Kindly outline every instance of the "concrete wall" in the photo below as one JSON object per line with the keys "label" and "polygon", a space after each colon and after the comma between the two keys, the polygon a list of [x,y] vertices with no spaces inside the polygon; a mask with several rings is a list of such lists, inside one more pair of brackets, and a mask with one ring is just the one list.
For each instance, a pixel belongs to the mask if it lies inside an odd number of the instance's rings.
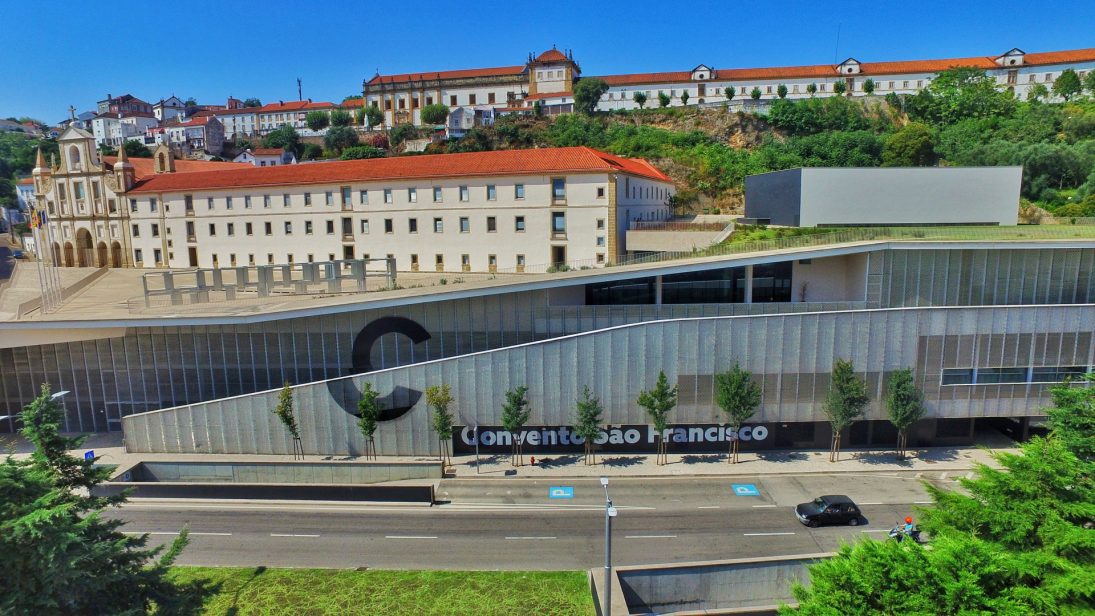
{"label": "concrete wall", "polygon": [[731,610],[745,608],[769,608],[793,601],[791,588],[795,581],[808,584],[809,576],[807,566],[828,555],[817,554],[797,557],[786,557],[658,566],[654,567],[626,567],[618,569],[616,573],[626,601],[629,613],[651,613],[662,614],[685,611],[691,612]]}
{"label": "concrete wall", "polygon": [[809,260],[809,264],[797,259],[792,266],[792,302],[832,302],[863,301],[865,297],[867,255],[863,253]]}
{"label": "concrete wall", "polygon": [[[442,475],[440,462],[399,462],[326,463],[304,462],[241,462],[222,463],[204,462],[165,462],[145,461],[115,476],[114,481],[158,482],[272,483],[283,484],[295,483],[318,484],[363,484],[412,479],[440,479]],[[130,479],[123,479],[126,474],[130,474]]]}
{"label": "concrete wall", "polygon": [[771,224],[783,226],[799,226],[800,211],[802,199],[802,169],[791,169],[750,176],[745,177],[745,217],[751,219],[769,219]]}
{"label": "concrete wall", "polygon": [[[1017,225],[1022,167],[926,167],[921,168],[809,168],[774,172],[746,178],[746,218],[770,218],[773,224],[809,227],[839,225],[985,224]],[[802,183],[798,194],[794,185],[798,180]]]}
{"label": "concrete wall", "polygon": [[[865,419],[885,419],[881,400],[887,372],[913,366],[931,418],[1016,417],[1038,415],[1049,401],[1047,384],[941,386],[943,368],[1010,366],[1089,366],[1094,362],[1091,330],[1095,330],[1095,312],[1091,305],[1053,306],[892,309],[667,320],[623,326],[294,387],[305,451],[327,454],[358,454],[364,446],[351,413],[366,380],[386,396],[386,406],[409,408],[407,412],[381,424],[376,440],[380,454],[419,455],[436,452],[437,442],[429,426],[429,412],[419,392],[436,383],[452,385],[455,416],[459,425],[499,425],[505,391],[526,384],[532,415],[529,426],[570,426],[577,394],[587,384],[605,404],[605,424],[647,424],[647,419],[633,401],[664,370],[672,381],[684,383],[673,419],[678,423],[710,423],[718,417],[713,398],[713,373],[737,362],[752,372],[763,390],[756,423],[823,421],[822,403],[835,358],[851,359],[865,380],[872,398]],[[128,447],[134,451],[214,453],[289,453],[289,442],[272,412],[279,392],[275,390],[129,416],[122,419]]]}

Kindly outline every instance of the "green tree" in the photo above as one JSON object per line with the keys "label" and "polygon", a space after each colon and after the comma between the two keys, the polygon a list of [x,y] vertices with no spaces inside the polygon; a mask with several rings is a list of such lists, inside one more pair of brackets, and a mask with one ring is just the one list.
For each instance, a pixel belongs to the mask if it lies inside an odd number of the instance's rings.
{"label": "green tree", "polygon": [[511,436],[511,463],[514,467],[523,465],[522,447],[523,443],[523,428],[530,418],[531,412],[528,407],[527,392],[527,386],[520,386],[505,392],[505,401],[502,407],[502,426]]}
{"label": "green tree", "polygon": [[381,410],[378,402],[379,394],[373,387],[371,383],[366,382],[363,386],[358,406],[359,415],[358,424],[359,429],[365,441],[365,459],[376,459],[375,434],[379,424]]}
{"label": "green tree", "polygon": [[354,121],[355,125],[360,126],[364,125],[366,116],[366,107],[362,107],[357,109],[354,113]]}
{"label": "green tree", "polygon": [[1055,386],[1050,390],[1053,402],[1053,406],[1045,410],[1048,420],[1048,424],[1054,435],[1078,458],[1089,463],[1095,463],[1095,389],[1092,385],[1095,381],[1095,374],[1088,373],[1081,378],[1078,383],[1069,382]]}
{"label": "green tree", "polygon": [[340,109],[336,109],[331,111],[329,118],[330,124],[333,127],[343,127],[351,125],[352,121],[352,115],[348,111]]}
{"label": "green tree", "polygon": [[798,604],[797,608],[781,607],[780,613],[786,616],[797,614],[804,616],[873,616],[880,615],[961,616],[977,614],[997,614],[1013,616],[1055,613],[1042,611],[1042,598],[1032,594],[1014,560],[993,545],[966,536],[933,540],[931,550],[912,542],[864,540],[842,545],[836,556],[809,566],[810,585],[794,584],[792,591]]}
{"label": "green tree", "polygon": [[380,109],[376,103],[371,104],[365,110],[365,116],[369,127],[381,127],[384,123],[384,114]]}
{"label": "green tree", "polygon": [[759,87],[754,87],[750,92],[750,96],[752,100],[759,100],[762,95],[761,91]]}
{"label": "green tree", "polygon": [[448,106],[440,103],[425,105],[421,110],[421,121],[426,124],[439,125],[443,125],[447,123],[447,119],[450,111]]}
{"label": "green tree", "polygon": [[777,87],[777,94],[778,98],[783,99],[787,98],[788,90],[785,84],[779,84]]}
{"label": "green tree", "polygon": [[0,613],[77,615],[90,614],[183,614],[196,612],[209,589],[201,584],[190,586],[174,585],[167,576],[170,567],[188,542],[188,531],[184,528],[167,548],[146,549],[148,534],[137,536],[122,533],[123,519],[105,516],[106,511],[127,502],[126,495],[99,496],[97,488],[115,472],[114,468],[67,453],[82,446],[85,437],[67,437],[60,434],[64,415],[45,384],[39,395],[21,412],[22,434],[35,448],[29,459],[17,460],[9,454],[0,466],[0,553],[4,553],[4,593],[0,593]]}
{"label": "green tree", "polygon": [[816,93],[818,88],[816,83],[811,83],[807,85],[806,90],[811,97],[814,97]]}
{"label": "green tree", "polygon": [[671,388],[664,371],[660,371],[654,388],[648,391],[643,389],[638,396],[637,403],[651,419],[658,437],[657,456],[657,463],[661,465],[667,463],[667,448],[665,439],[669,413],[675,408],[678,398],[678,387],[675,383]]}
{"label": "green tree", "polygon": [[574,428],[574,432],[584,439],[585,454],[584,458],[587,465],[596,464],[595,453],[595,441],[601,433],[601,426],[603,411],[603,406],[598,398],[594,396],[589,387],[585,386],[581,395],[576,404],[576,412]]}
{"label": "green tree", "polygon": [[389,141],[393,147],[401,144],[407,140],[415,139],[419,137],[419,129],[411,123],[406,123],[395,126],[389,133]]}
{"label": "green tree", "polygon": [[[297,423],[295,419],[293,395],[291,384],[287,381],[280,392],[277,404],[273,410],[274,413],[290,435],[293,441],[293,453],[295,458],[297,454],[297,447],[301,440]],[[303,457],[302,445],[300,454]]]}
{"label": "green tree", "polygon": [[268,133],[263,139],[262,144],[264,148],[282,148],[295,154],[299,159],[302,156],[303,146],[300,141],[299,135],[292,126],[285,125]]}
{"label": "green tree", "polygon": [[872,78],[868,78],[863,82],[862,86],[863,92],[869,96],[873,94],[875,90],[876,86],[875,82]]}
{"label": "green tree", "polygon": [[680,98],[682,106],[687,105],[688,100],[690,99],[690,95],[688,91],[683,91],[680,96]]}
{"label": "green tree", "polygon": [[669,106],[671,102],[671,97],[667,93],[660,91],[658,94],[659,107],[664,108]]}
{"label": "green tree", "polygon": [[832,429],[832,439],[830,455],[830,462],[838,461],[842,432],[853,424],[855,420],[862,416],[869,399],[865,383],[855,375],[853,364],[849,361],[838,359],[833,364],[829,389],[823,407]]}
{"label": "green tree", "polygon": [[193,97],[188,97],[183,103],[185,107],[194,107],[198,105],[197,100]]}
{"label": "green tree", "polygon": [[1038,83],[1028,89],[1027,96],[1027,101],[1044,101],[1048,99],[1050,95],[1049,89],[1043,83]]}
{"label": "green tree", "polygon": [[[643,91],[636,91],[633,95],[633,101],[641,108],[639,109],[644,109],[646,103],[648,98],[646,93]],[[1095,72],[1092,73],[1095,74]]]}
{"label": "green tree", "polygon": [[1088,71],[1088,73],[1084,76],[1083,81],[1083,86],[1086,91],[1091,95],[1095,95],[1095,71]]}
{"label": "green tree", "polygon": [[842,79],[837,79],[833,84],[833,92],[838,95],[843,95],[847,90],[847,83]]}
{"label": "green tree", "polygon": [[371,146],[352,146],[343,150],[340,159],[343,160],[353,160],[362,159],[381,158],[387,156],[387,152],[385,150]]}
{"label": "green tree", "polygon": [[737,92],[735,86],[729,86],[724,89],[724,95],[729,103],[736,95]]}
{"label": "green tree", "polygon": [[262,107],[261,99],[254,97],[249,97],[242,101],[243,106],[248,108],[253,107]]}
{"label": "green tree", "polygon": [[990,76],[981,68],[961,67],[940,71],[927,87],[906,100],[906,110],[912,118],[936,125],[949,125],[968,118],[1000,118],[1009,117],[1015,112],[1016,102],[1011,94],[998,88],[994,77]]}
{"label": "green tree", "polygon": [[347,148],[355,146],[359,143],[357,132],[352,127],[346,126],[336,126],[329,129],[324,137],[324,144],[326,148],[336,155],[341,154],[341,152]]}
{"label": "green tree", "polygon": [[137,141],[131,140],[126,140],[123,145],[126,152],[127,156],[134,158],[152,158],[152,151],[145,145]]}
{"label": "green tree", "polygon": [[578,81],[573,90],[574,105],[574,109],[578,112],[588,116],[594,113],[601,98],[609,89],[609,84],[598,78],[583,78]]}
{"label": "green tree", "polygon": [[907,435],[908,429],[925,415],[926,411],[922,399],[922,394],[915,384],[913,372],[910,368],[895,370],[887,379],[886,390],[886,405],[890,421],[898,431],[896,454],[899,459],[904,459],[907,449]]}
{"label": "green tree", "polygon": [[[735,428],[735,433],[739,433],[743,424],[753,417],[761,401],[761,389],[753,380],[750,372],[741,368],[739,364],[735,364],[729,371],[715,374],[715,399],[718,406],[727,416],[727,420]],[[731,463],[737,463],[740,439],[735,437],[731,442],[731,450],[727,460]]]}
{"label": "green tree", "polygon": [[318,132],[326,128],[330,125],[330,116],[327,112],[318,110],[308,111],[305,117],[305,124],[310,130]]}
{"label": "green tree", "polygon": [[444,467],[450,465],[451,461],[448,455],[448,446],[453,434],[454,424],[454,418],[450,408],[454,400],[451,391],[450,385],[446,384],[429,386],[425,391],[427,405],[432,409],[431,424],[433,431],[437,434],[439,441],[439,455]]}
{"label": "green tree", "polygon": [[324,151],[322,146],[312,143],[306,143],[301,146],[301,152],[297,160],[307,160],[312,161],[324,158]]}
{"label": "green tree", "polygon": [[930,166],[935,163],[934,139],[931,129],[925,124],[917,122],[911,122],[888,137],[882,150],[882,167]]}
{"label": "green tree", "polygon": [[1073,69],[1069,68],[1064,70],[1054,82],[1052,92],[1066,101],[1070,101],[1073,97],[1082,93],[1083,86],[1079,77]]}

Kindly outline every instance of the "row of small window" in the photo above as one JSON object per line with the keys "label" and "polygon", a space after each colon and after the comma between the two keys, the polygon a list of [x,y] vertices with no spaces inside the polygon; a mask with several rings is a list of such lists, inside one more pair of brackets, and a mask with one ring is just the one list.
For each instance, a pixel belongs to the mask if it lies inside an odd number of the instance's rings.
{"label": "row of small window", "polygon": [[[554,202],[566,201],[566,184],[564,178],[553,178],[552,183],[552,194]],[[339,205],[352,205],[352,191],[350,187],[341,187],[339,193]],[[458,187],[459,202],[470,202],[470,186],[463,185]],[[487,201],[497,200],[497,185],[488,185],[484,188]],[[444,187],[433,186],[433,203],[443,203]],[[525,184],[514,184],[514,200],[521,200],[525,198]],[[383,203],[394,204],[395,193],[394,189],[383,189]],[[417,203],[417,188],[407,188],[406,193],[406,203]],[[335,191],[324,191],[324,205],[331,206],[335,205]],[[358,193],[358,204],[369,205],[368,189],[360,189]],[[187,212],[194,211],[194,199],[192,195],[184,195],[184,204]],[[287,208],[292,206],[292,195],[284,192],[281,196],[282,206]],[[228,195],[224,200],[225,209],[233,210],[236,202],[234,197]],[[261,199],[263,208],[270,208],[273,201],[271,195],[263,195]],[[313,206],[312,193],[306,191],[303,195],[304,206]],[[252,197],[246,194],[243,198],[243,209],[251,209],[253,205]],[[156,198],[152,196],[149,200],[150,212],[158,212],[158,203]],[[206,200],[208,210],[215,210],[215,198],[209,196]],[[130,199],[131,212],[138,213],[138,204],[136,199]],[[602,199],[605,195],[605,187],[597,187],[597,197]]]}
{"label": "row of small window", "polygon": [[941,385],[974,385],[1007,384],[1057,383],[1072,379],[1077,379],[1090,371],[1088,366],[1051,366],[1049,367],[1007,367],[985,368],[955,368],[942,370]]}
{"label": "row of small window", "polygon": [[[415,94],[409,97],[396,95],[396,108],[400,110],[407,109],[408,101],[410,102],[411,107],[416,108],[420,106],[420,99]],[[477,96],[474,92],[467,94],[467,105],[473,105],[478,104]],[[449,95],[449,106],[454,107],[459,106],[459,96],[455,94]],[[497,100],[496,93],[490,91],[487,95],[487,104],[496,104]],[[386,97],[384,100],[384,110],[388,111],[392,111],[392,99]],[[425,105],[431,105],[435,102],[432,95],[428,95],[424,97]],[[506,102],[515,100],[515,92],[510,91],[506,93]],[[377,106],[377,100],[373,99],[370,106]]]}
{"label": "row of small window", "polygon": [[[162,249],[153,249],[153,263],[159,265],[164,264],[162,257]],[[526,264],[526,258],[524,254],[516,254],[514,263],[517,268],[523,268]],[[470,254],[460,254],[462,269],[470,268],[471,262]],[[410,264],[412,269],[417,269],[420,265],[419,254],[410,254]],[[444,255],[439,253],[435,255],[435,268],[444,269]],[[495,269],[498,265],[497,256],[493,254],[488,254],[488,267]],[[135,263],[143,264],[143,249],[135,249],[134,254]],[[230,253],[228,266],[233,267],[238,265],[236,253]],[[601,264],[605,262],[605,253],[596,253],[595,257],[596,263]],[[212,257],[213,267],[221,267],[218,254],[213,252]],[[255,253],[248,253],[248,265],[256,265]],[[285,263],[291,264],[295,263],[294,253],[287,253]],[[275,253],[267,253],[267,264],[275,264]],[[310,252],[307,256],[307,263],[315,262],[315,255]],[[328,253],[328,261],[334,261],[336,257],[335,253]],[[352,249],[342,257],[348,259],[353,258]],[[370,259],[370,254],[366,253],[360,257],[366,260]],[[174,252],[169,252],[169,259],[174,259]],[[387,258],[394,258],[394,254],[388,254]]]}
{"label": "row of small window", "polygon": [[625,194],[631,199],[650,199],[667,200],[671,195],[669,189],[663,186],[642,186],[637,183],[632,187],[630,178],[625,178]]}
{"label": "row of small window", "polygon": [[[75,200],[81,200],[85,198],[85,190],[83,181],[73,181],[73,196]],[[67,193],[66,184],[62,181],[57,182],[57,193],[59,200],[63,202],[67,200]],[[92,195],[94,199],[100,199],[101,197],[99,181],[91,181]]]}
{"label": "row of small window", "polygon": [[[552,234],[566,234],[566,220],[564,212],[552,212]],[[514,232],[522,232],[526,230],[525,216],[514,216]],[[460,233],[470,233],[470,217],[459,217],[458,221]],[[493,233],[497,231],[497,217],[489,215],[486,219],[486,232]],[[444,233],[444,219],[436,216],[433,220],[433,232]],[[352,235],[351,218],[342,218],[342,235]],[[418,218],[407,218],[408,233],[418,233]],[[383,223],[385,233],[389,234],[394,233],[394,219],[386,218]],[[325,220],[325,229],[328,236],[335,233],[335,220]],[[360,229],[362,234],[369,234],[369,219],[360,219]],[[195,223],[188,221],[186,225],[186,233],[188,237],[195,237]],[[225,223],[225,231],[228,236],[235,236],[236,223]],[[283,221],[284,235],[291,235],[293,231],[292,221]],[[152,237],[160,237],[160,225],[152,222],[150,229]],[[304,223],[304,232],[309,235],[313,234],[313,221],[307,220]],[[264,235],[273,235],[273,222],[264,222]],[[217,223],[208,223],[208,236],[217,236]],[[253,235],[253,223],[247,221],[244,226],[245,235]],[[132,237],[140,237],[140,225],[132,224]],[[596,230],[605,230],[605,219],[596,219]],[[598,236],[597,246],[604,246],[604,236]]]}

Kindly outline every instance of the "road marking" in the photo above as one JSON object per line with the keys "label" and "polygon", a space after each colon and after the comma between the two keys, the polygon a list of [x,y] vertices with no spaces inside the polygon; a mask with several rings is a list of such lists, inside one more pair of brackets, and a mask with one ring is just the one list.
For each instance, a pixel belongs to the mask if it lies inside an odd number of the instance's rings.
{"label": "road marking", "polygon": [[881,505],[884,503],[878,502],[861,502],[860,505]]}
{"label": "road marking", "polygon": [[769,532],[767,533],[743,533],[744,536],[775,536],[792,535],[797,534],[793,532]]}
{"label": "road marking", "polygon": [[764,505],[754,505],[751,507],[756,508],[773,508],[778,506],[774,504],[766,504]]}
{"label": "road marking", "polygon": [[232,536],[232,533],[212,532],[190,532],[189,535],[196,536]]}
{"label": "road marking", "polygon": [[644,539],[667,538],[677,538],[677,535],[625,535],[625,538],[630,539]]}
{"label": "road marking", "polygon": [[386,539],[407,539],[411,540],[422,539],[437,539],[437,536],[385,536]]}
{"label": "road marking", "polygon": [[914,501],[914,504],[931,504],[934,502],[932,501]]}
{"label": "road marking", "polygon": [[696,508],[701,509],[718,509],[721,507],[716,505],[717,506],[699,506]]}
{"label": "road marking", "polygon": [[862,533],[886,533],[890,532],[889,530],[885,529],[868,529],[866,530],[861,530]]}
{"label": "road marking", "polygon": [[271,533],[270,536],[273,537],[286,537],[309,538],[317,538],[321,535],[315,534],[289,534]]}
{"label": "road marking", "polygon": [[554,536],[508,536],[504,538],[507,540],[553,540],[557,538]]}

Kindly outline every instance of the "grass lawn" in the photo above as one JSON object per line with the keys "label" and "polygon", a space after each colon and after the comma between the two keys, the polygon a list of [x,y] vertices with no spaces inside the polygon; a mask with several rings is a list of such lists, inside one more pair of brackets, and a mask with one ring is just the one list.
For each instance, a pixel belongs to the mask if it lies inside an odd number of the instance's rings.
{"label": "grass lawn", "polygon": [[204,614],[211,616],[289,615],[300,616],[341,615],[478,615],[571,615],[590,616],[595,614],[585,572],[576,571],[553,572],[425,571],[234,568],[175,567],[170,574],[178,582],[188,582],[203,579],[220,587],[204,601]]}

